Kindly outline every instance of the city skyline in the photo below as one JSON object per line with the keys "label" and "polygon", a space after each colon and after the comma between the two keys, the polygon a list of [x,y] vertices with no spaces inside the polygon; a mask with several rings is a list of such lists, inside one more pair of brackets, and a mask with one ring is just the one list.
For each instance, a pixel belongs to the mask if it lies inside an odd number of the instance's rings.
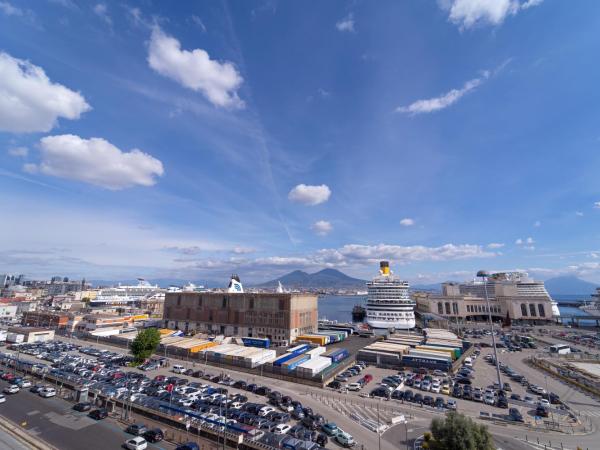
{"label": "city skyline", "polygon": [[489,7],[470,0],[382,3],[377,9],[366,3],[327,3],[315,8],[272,1],[256,3],[162,4],[127,2],[43,2],[4,0],[0,2],[0,201],[4,205],[0,244],[1,272],[28,274],[28,279],[56,275],[92,279],[165,278],[223,280],[235,271],[251,282],[267,281],[296,269],[312,272],[331,266],[358,278],[371,279],[380,259],[389,259],[393,270],[406,280],[423,283],[472,278],[478,269],[526,271],[540,279],[569,274],[600,282],[600,204],[598,110],[595,100],[599,65],[590,60],[598,44],[594,17],[600,10],[596,2],[567,3],[537,0],[502,0]]}

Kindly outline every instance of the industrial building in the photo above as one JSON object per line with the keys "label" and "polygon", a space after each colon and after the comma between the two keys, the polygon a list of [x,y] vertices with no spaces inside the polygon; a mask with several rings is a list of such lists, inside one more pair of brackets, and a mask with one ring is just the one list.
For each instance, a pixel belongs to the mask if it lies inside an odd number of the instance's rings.
{"label": "industrial building", "polygon": [[441,316],[454,322],[488,321],[488,308],[486,300],[486,291],[489,302],[489,308],[493,321],[499,321],[504,320],[508,317],[513,322],[525,324],[542,324],[556,319],[559,314],[556,304],[545,289],[543,282],[531,280],[526,273],[511,272],[507,273],[497,273],[490,276],[486,282],[475,281],[464,283],[458,283],[452,282],[442,283],[442,293],[422,292],[416,292],[412,294],[417,304],[417,313],[430,313]]}
{"label": "industrial building", "polygon": [[12,342],[25,343],[45,342],[53,340],[55,335],[55,331],[50,329],[39,327],[9,327],[8,330],[7,340]]}
{"label": "industrial building", "polygon": [[272,344],[277,346],[288,345],[302,335],[317,332],[318,325],[317,295],[302,293],[251,293],[211,292],[175,292],[166,294],[163,317],[165,328],[178,329],[185,332],[202,333],[230,336],[241,336],[269,338]]}

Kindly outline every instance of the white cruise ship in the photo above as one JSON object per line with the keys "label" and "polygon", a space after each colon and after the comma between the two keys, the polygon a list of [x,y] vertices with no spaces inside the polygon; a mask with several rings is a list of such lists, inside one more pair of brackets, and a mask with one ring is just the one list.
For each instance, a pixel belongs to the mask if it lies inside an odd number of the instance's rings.
{"label": "white cruise ship", "polygon": [[158,285],[152,285],[142,278],[138,278],[138,285],[134,285],[128,286],[124,285],[120,285],[113,287],[100,289],[95,299],[90,300],[90,307],[113,306],[132,306],[136,303],[146,298],[163,291]]}
{"label": "white cruise ship", "polygon": [[380,261],[380,274],[371,281],[367,283],[368,293],[366,308],[367,312],[366,321],[369,326],[375,329],[384,329],[405,330],[415,328],[415,317],[414,313],[415,303],[409,296],[409,285],[407,281],[402,281],[390,272],[388,261]]}

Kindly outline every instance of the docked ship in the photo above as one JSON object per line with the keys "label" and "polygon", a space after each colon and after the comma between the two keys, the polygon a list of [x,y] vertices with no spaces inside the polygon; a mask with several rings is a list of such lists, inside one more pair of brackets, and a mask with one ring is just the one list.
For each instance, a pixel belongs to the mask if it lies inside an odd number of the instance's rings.
{"label": "docked ship", "polygon": [[90,300],[90,307],[116,306],[133,306],[145,299],[165,291],[157,285],[152,285],[142,278],[138,278],[138,284],[129,286],[125,285],[120,285],[101,289],[98,293],[95,299]]}
{"label": "docked ship", "polygon": [[600,288],[596,288],[596,293],[592,295],[592,300],[591,302],[587,302],[583,305],[579,307],[582,310],[593,315],[598,315],[600,312]]}
{"label": "docked ship", "polygon": [[388,261],[381,261],[379,274],[371,281],[367,283],[368,294],[366,308],[367,313],[366,317],[366,321],[369,326],[374,329],[397,330],[405,330],[415,328],[415,317],[414,313],[415,303],[409,295],[409,283],[392,274],[390,270]]}
{"label": "docked ship", "polygon": [[366,310],[363,306],[359,305],[355,305],[352,310],[352,321],[355,322],[361,322],[365,319],[366,315]]}

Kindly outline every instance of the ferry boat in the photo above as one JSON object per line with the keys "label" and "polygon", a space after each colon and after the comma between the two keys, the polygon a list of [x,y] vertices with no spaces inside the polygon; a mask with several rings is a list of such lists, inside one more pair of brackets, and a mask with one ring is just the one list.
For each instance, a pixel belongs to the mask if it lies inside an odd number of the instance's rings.
{"label": "ferry boat", "polygon": [[130,286],[120,285],[114,287],[104,288],[99,291],[96,298],[90,301],[90,307],[116,306],[133,306],[135,303],[164,291],[157,285],[152,285],[142,278],[138,278],[138,284]]}
{"label": "ferry boat", "polygon": [[399,330],[407,330],[415,327],[415,317],[414,313],[415,303],[409,295],[409,285],[407,281],[402,281],[390,271],[389,265],[389,261],[380,261],[380,274],[367,283],[368,294],[366,308],[367,312],[366,321],[369,326],[374,329]]}
{"label": "ferry boat", "polygon": [[589,303],[587,302],[583,305],[579,307],[582,310],[590,314],[595,315],[599,315],[600,313],[600,288],[596,288],[596,293],[592,295],[593,300]]}

